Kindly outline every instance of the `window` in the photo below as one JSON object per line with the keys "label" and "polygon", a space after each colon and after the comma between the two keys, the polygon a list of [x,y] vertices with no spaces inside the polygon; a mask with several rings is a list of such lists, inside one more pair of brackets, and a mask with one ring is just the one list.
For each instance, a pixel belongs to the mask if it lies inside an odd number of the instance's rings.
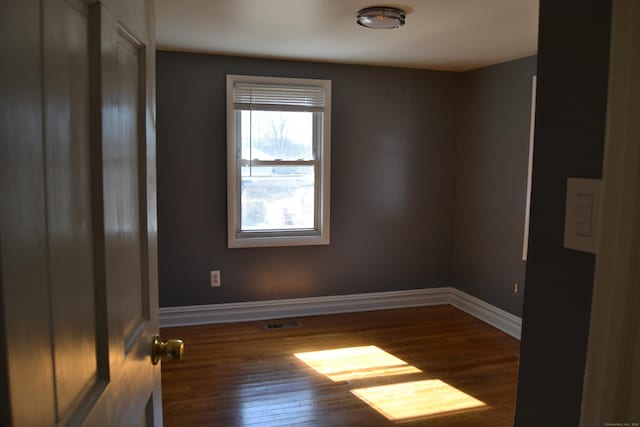
{"label": "window", "polygon": [[331,81],[318,80],[227,75],[227,155],[228,179],[228,246],[235,247],[316,245],[329,244],[330,140],[330,113]]}

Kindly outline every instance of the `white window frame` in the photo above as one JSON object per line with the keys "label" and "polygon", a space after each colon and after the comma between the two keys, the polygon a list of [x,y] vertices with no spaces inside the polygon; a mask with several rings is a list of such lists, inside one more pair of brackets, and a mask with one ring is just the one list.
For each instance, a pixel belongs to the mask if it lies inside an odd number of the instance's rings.
{"label": "white window frame", "polygon": [[[331,120],[331,80],[269,77],[238,75],[227,75],[227,176],[228,248],[324,245],[330,244],[330,152]],[[250,160],[251,165],[262,166],[266,164],[283,165],[316,165],[315,196],[315,224],[313,229],[293,230],[241,231],[241,165],[248,162],[239,158],[240,147],[239,134],[240,124],[238,110],[234,104],[235,83],[245,83],[265,85],[321,88],[324,92],[323,120],[321,125],[314,123],[314,131],[318,139],[314,138],[314,160],[293,160],[289,161],[277,160],[270,161]]]}

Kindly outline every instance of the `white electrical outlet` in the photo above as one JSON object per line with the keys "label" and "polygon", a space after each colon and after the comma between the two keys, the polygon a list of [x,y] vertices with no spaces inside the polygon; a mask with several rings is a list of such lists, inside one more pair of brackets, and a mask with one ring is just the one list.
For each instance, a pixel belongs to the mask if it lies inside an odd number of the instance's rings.
{"label": "white electrical outlet", "polygon": [[520,288],[519,283],[515,282],[513,285],[513,293],[517,295],[521,294],[520,293]]}
{"label": "white electrical outlet", "polygon": [[221,280],[220,271],[210,271],[210,283],[211,287],[220,287],[221,285]]}

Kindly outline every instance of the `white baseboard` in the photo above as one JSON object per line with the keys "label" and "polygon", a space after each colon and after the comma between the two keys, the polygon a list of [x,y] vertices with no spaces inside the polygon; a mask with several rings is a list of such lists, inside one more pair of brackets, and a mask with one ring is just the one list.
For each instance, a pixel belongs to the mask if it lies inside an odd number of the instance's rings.
{"label": "white baseboard", "polygon": [[519,340],[521,336],[522,321],[520,317],[516,316],[468,294],[454,288],[450,288],[449,304],[473,316]]}
{"label": "white baseboard", "polygon": [[331,296],[262,301],[160,308],[160,326],[165,327],[217,323],[235,322],[272,319],[365,311],[433,305],[448,304],[449,288],[433,288],[427,289]]}
{"label": "white baseboard", "polygon": [[521,319],[516,316],[451,287],[434,288],[346,295],[263,301],[159,308],[160,326],[164,327],[279,319],[308,316],[413,307],[450,304],[520,340]]}

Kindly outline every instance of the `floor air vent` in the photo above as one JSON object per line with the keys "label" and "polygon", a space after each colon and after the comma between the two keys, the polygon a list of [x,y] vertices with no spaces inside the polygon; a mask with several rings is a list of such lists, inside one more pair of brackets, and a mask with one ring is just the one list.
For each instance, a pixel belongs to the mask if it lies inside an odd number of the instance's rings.
{"label": "floor air vent", "polygon": [[302,325],[298,322],[288,322],[284,323],[271,323],[264,326],[265,330],[275,330],[289,328],[296,328],[301,326]]}

